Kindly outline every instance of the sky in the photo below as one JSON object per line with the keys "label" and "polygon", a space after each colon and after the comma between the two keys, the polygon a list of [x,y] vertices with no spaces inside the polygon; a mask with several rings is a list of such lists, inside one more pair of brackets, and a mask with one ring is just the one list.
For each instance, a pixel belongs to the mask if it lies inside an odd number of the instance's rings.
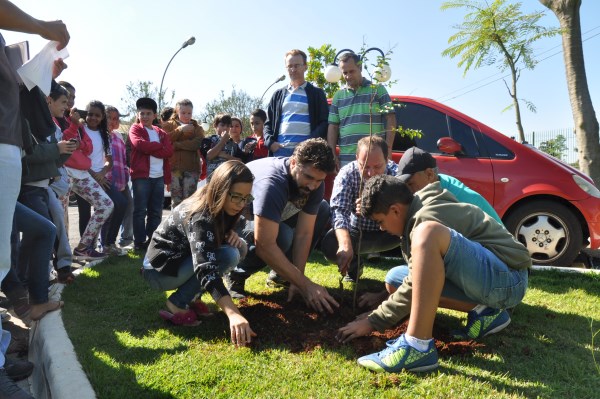
{"label": "sky", "polygon": [[[462,22],[465,13],[460,10],[440,11],[440,1],[389,0],[369,1],[348,0],[342,1],[306,0],[302,1],[182,0],[173,1],[107,0],[96,2],[77,0],[14,0],[15,4],[35,18],[47,20],[62,19],[70,31],[68,67],[59,78],[73,84],[77,90],[76,106],[81,108],[94,99],[123,108],[127,83],[139,81],[151,81],[158,87],[169,60],[190,36],[196,37],[196,43],[180,51],[171,62],[164,79],[163,89],[175,90],[175,100],[189,98],[194,104],[194,114],[200,114],[206,103],[217,99],[222,90],[228,96],[233,88],[244,91],[253,97],[260,97],[270,84],[284,73],[284,53],[293,48],[303,49],[329,44],[338,50],[348,48],[359,52],[364,41],[370,46],[393,51],[390,61],[394,85],[388,90],[390,94],[409,95],[432,98],[475,118],[509,136],[517,135],[514,111],[501,112],[511,101],[499,70],[491,65],[464,74],[457,66],[458,60],[442,57],[441,53],[448,45],[448,38],[457,31],[454,26]],[[539,63],[533,71],[523,70],[518,86],[519,96],[535,104],[537,113],[521,108],[525,133],[572,127],[573,121],[566,83],[560,36],[536,42],[535,50]],[[596,111],[600,108],[600,21],[600,1],[584,0],[580,11],[588,85]],[[8,44],[28,40],[32,56],[41,50],[47,42],[37,36],[14,32],[1,31]],[[545,26],[559,26],[556,17],[536,0],[522,0],[524,12],[546,10],[546,16],[539,22]],[[273,86],[265,95],[265,104],[275,89],[284,85],[287,80]]]}

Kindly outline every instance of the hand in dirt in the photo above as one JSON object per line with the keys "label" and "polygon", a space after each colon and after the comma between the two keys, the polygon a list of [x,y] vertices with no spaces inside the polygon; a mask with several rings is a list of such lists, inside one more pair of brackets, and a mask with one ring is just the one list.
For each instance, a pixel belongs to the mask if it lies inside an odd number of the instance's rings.
{"label": "hand in dirt", "polygon": [[[329,294],[325,288],[309,280],[305,290],[302,294],[307,305],[311,308],[321,313],[325,311],[332,313],[334,312],[334,308],[338,308],[339,304]],[[288,301],[290,301],[299,290],[298,288],[292,285],[289,291]]]}
{"label": "hand in dirt", "polygon": [[355,320],[362,320],[367,318],[371,313],[371,311],[366,311],[356,316]]}
{"label": "hand in dirt", "polygon": [[375,330],[371,325],[367,318],[359,320],[356,320],[339,329],[336,335],[337,340],[342,343],[346,343],[355,338],[368,335]]}
{"label": "hand in dirt", "polygon": [[363,294],[359,297],[358,302],[358,307],[361,308],[373,309],[382,303],[389,296],[388,291],[384,290],[376,293],[368,292]]}
{"label": "hand in dirt", "polygon": [[256,337],[257,334],[252,330],[249,323],[244,317],[239,314],[234,314],[230,316],[230,324],[231,338],[232,342],[236,347],[240,347],[248,345],[251,341],[252,337]]}

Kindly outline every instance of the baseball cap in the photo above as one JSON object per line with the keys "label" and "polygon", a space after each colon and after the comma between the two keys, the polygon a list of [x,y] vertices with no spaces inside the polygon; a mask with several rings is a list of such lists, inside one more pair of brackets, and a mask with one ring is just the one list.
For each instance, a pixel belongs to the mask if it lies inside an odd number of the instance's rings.
{"label": "baseball cap", "polygon": [[406,151],[401,158],[398,164],[398,177],[403,183],[409,180],[413,174],[430,168],[434,168],[437,166],[435,158],[430,154],[428,152],[424,151],[417,147],[412,147]]}
{"label": "baseball cap", "polygon": [[136,101],[136,107],[138,110],[141,109],[149,109],[153,111],[155,113],[157,113],[157,104],[152,98],[144,97],[145,98],[141,98]]}

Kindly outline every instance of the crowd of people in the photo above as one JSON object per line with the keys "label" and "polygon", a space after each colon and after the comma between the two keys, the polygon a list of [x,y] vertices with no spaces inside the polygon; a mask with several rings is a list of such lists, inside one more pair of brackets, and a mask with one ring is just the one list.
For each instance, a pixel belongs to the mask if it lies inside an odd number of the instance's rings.
{"label": "crowd of people", "polygon": [[[194,326],[211,311],[200,297],[207,291],[230,320],[231,341],[240,347],[248,344],[256,334],[232,300],[247,297],[245,282],[254,272],[270,267],[267,285],[288,287],[290,300],[299,294],[314,311],[333,313],[340,306],[326,288],[312,281],[304,271],[310,252],[319,248],[346,280],[356,282],[363,272],[359,257],[400,247],[405,264],[389,270],[381,292],[362,294],[358,304],[371,310],[337,331],[341,343],[389,327],[410,315],[407,332],[377,353],[358,359],[360,365],[376,371],[429,370],[439,366],[432,335],[433,320],[438,306],[467,312],[467,325],[455,333],[456,338],[478,339],[503,329],[511,322],[508,310],[521,302],[527,287],[528,252],[504,227],[501,220],[484,198],[452,177],[438,173],[434,156],[414,147],[406,151],[398,165],[390,159],[396,129],[394,109],[386,89],[362,76],[361,58],[349,51],[340,58],[340,68],[347,84],[327,103],[324,91],[306,82],[307,56],[295,48],[283,56],[290,82],[274,93],[266,110],[257,109],[250,114],[251,135],[245,135],[241,116],[218,114],[213,120],[214,135],[209,135],[193,117],[193,105],[189,98],[178,101],[173,109],[159,110],[153,98],[138,98],[136,119],[125,136],[119,132],[121,114],[115,107],[93,100],[82,109],[75,108],[75,87],[66,81],[52,81],[50,95],[21,89],[4,53],[0,51],[0,163],[0,172],[5,188],[1,191],[0,226],[1,288],[20,319],[36,321],[65,305],[47,298],[50,279],[66,284],[73,283],[72,260],[94,261],[135,251],[143,255],[142,274],[150,287],[160,291],[173,290],[159,316],[175,325]],[[0,28],[36,33],[65,47],[70,39],[64,23],[36,21],[7,1],[0,1]],[[13,384],[15,364],[0,355],[0,397],[23,398],[30,397]],[[80,240],[71,248],[68,235],[70,193],[76,195]],[[165,186],[172,194],[171,215],[162,221]],[[330,200],[325,199],[325,177],[337,171]],[[60,59],[54,62],[54,79],[66,66]],[[19,377],[33,365],[22,362]],[[374,102],[379,112],[371,116],[368,111]]]}

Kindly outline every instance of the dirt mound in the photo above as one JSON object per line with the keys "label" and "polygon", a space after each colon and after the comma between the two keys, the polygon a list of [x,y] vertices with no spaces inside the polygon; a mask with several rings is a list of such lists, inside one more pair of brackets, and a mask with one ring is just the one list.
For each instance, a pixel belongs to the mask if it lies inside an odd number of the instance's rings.
{"label": "dirt mound", "polygon": [[[355,317],[350,306],[342,307],[332,314],[320,314],[309,309],[299,300],[289,303],[280,295],[274,295],[267,297],[253,297],[240,301],[239,306],[241,312],[247,318],[258,337],[253,340],[253,346],[285,346],[292,352],[309,352],[317,348],[340,348],[346,345],[350,345],[359,356],[382,350],[387,340],[396,338],[406,331],[408,320],[403,322],[397,326],[382,333],[375,332],[368,336],[352,340],[349,344],[341,344],[335,337],[338,329],[354,319]],[[453,341],[448,332],[434,326],[433,334],[440,357],[445,357],[459,355],[463,356],[472,354],[475,349],[486,347],[482,344],[474,341]]]}

